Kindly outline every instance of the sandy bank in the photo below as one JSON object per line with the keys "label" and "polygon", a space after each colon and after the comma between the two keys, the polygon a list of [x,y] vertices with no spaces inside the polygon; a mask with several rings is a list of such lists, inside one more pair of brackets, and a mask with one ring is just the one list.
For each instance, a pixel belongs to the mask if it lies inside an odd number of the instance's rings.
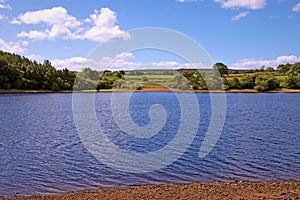
{"label": "sandy bank", "polygon": [[194,199],[300,199],[300,182],[239,182],[229,183],[215,182],[213,183],[203,183],[181,184],[150,185],[144,186],[135,186],[123,189],[107,189],[96,191],[86,191],[63,194],[48,196],[15,197],[14,199],[30,200],[37,199],[50,200],[59,199],[63,200],[70,199],[99,199],[103,200],[124,199]]}

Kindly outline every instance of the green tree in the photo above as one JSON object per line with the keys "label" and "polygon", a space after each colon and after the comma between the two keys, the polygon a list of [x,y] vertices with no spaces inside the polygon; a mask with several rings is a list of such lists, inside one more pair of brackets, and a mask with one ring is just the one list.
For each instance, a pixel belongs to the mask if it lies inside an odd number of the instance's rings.
{"label": "green tree", "polygon": [[296,63],[292,65],[287,73],[288,76],[295,76],[300,75],[300,62]]}
{"label": "green tree", "polygon": [[286,81],[287,87],[287,88],[292,89],[300,89],[300,75],[296,75],[298,76],[288,76]]}
{"label": "green tree", "polygon": [[145,76],[143,76],[141,81],[145,83],[149,81],[147,77]]}
{"label": "green tree", "polygon": [[260,74],[256,77],[255,81],[255,85],[254,89],[258,90],[259,91],[265,91],[275,89],[279,87],[279,83],[278,79],[277,79],[272,75],[264,74]]}
{"label": "green tree", "polygon": [[293,89],[299,89],[300,87],[300,63],[299,62],[292,65],[287,73],[288,76],[286,81],[287,85],[288,88]]}
{"label": "green tree", "polygon": [[125,75],[125,71],[121,70],[118,72],[120,72],[123,77]]}
{"label": "green tree", "polygon": [[267,81],[269,89],[269,90],[273,90],[274,89],[279,88],[280,84],[279,80],[272,76],[273,77],[268,78]]}
{"label": "green tree", "polygon": [[292,65],[288,63],[289,64],[280,64],[277,68],[277,69],[280,73],[285,74],[290,70],[290,68]]}
{"label": "green tree", "polygon": [[[55,90],[66,89],[71,89],[74,83],[75,77],[75,73],[70,71],[66,69],[61,71],[62,70],[56,70],[51,64],[49,60],[45,60],[42,64],[35,61],[32,61],[24,57],[6,52],[0,51],[0,88],[4,88],[9,89],[13,88],[20,89],[49,89],[54,88]],[[60,82],[56,85],[54,84],[57,80]]]}
{"label": "green tree", "polygon": [[[193,72],[189,70],[185,70],[180,73],[185,77],[189,84],[192,88],[192,89],[196,90],[200,90],[207,89],[207,87],[204,80],[199,72]],[[186,84],[184,84],[183,83],[184,87],[186,87]],[[182,87],[182,83],[181,86]]]}
{"label": "green tree", "polygon": [[120,79],[124,77],[123,76],[122,73],[118,72],[115,72],[114,75],[115,77]]}
{"label": "green tree", "polygon": [[206,85],[207,83],[207,88],[213,90],[219,90],[226,89],[225,87],[224,89],[223,81],[220,77],[214,76],[212,77],[207,79]]}
{"label": "green tree", "polygon": [[270,67],[269,66],[266,70],[266,72],[274,72],[276,70],[274,68]]}
{"label": "green tree", "polygon": [[59,83],[54,82],[51,87],[51,90],[57,91],[61,89],[60,88],[58,84]]}
{"label": "green tree", "polygon": [[253,76],[247,75],[242,77],[241,77],[240,81],[241,89],[253,89],[255,85],[255,78],[257,77]]}
{"label": "green tree", "polygon": [[214,63],[213,70],[214,70],[218,71],[221,75],[223,77],[224,75],[228,75],[228,67],[224,64],[220,62],[219,62],[215,64]]}
{"label": "green tree", "polygon": [[119,81],[115,81],[113,85],[113,88],[121,89],[121,88],[125,87],[126,81],[124,80],[117,80]]}
{"label": "green tree", "polygon": [[232,79],[227,80],[229,88],[232,89],[240,89],[241,88],[241,84],[238,78],[235,77]]}

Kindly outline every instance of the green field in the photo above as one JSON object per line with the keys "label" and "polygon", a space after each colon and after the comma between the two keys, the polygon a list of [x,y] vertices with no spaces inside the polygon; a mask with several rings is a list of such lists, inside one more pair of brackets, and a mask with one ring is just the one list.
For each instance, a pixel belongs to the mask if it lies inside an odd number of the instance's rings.
{"label": "green field", "polygon": [[155,74],[151,74],[147,75],[125,75],[124,78],[126,80],[141,80],[145,78],[149,79],[150,80],[160,80],[173,79],[177,76],[175,75],[171,75]]}

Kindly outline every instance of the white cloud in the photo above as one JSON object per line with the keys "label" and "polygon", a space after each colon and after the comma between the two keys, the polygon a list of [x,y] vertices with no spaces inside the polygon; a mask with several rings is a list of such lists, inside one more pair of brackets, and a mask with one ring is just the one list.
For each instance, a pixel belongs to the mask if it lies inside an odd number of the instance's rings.
{"label": "white cloud", "polygon": [[21,45],[22,44],[24,46],[25,46],[29,45],[29,42],[27,41],[22,41]]}
{"label": "white cloud", "polygon": [[206,66],[202,63],[184,63],[186,64],[181,64],[180,68],[183,69],[196,69],[194,68],[199,69],[205,69],[212,68],[212,66]]}
{"label": "white cloud", "polygon": [[262,67],[263,66],[267,67],[271,67],[275,68],[279,65],[282,64],[291,63],[300,62],[300,56],[291,55],[289,56],[280,56],[273,60],[255,59],[246,59],[240,60],[230,65],[230,68],[235,69],[258,69]]}
{"label": "white cloud", "polygon": [[22,31],[21,33],[17,34],[17,37],[26,37],[30,39],[38,39],[40,40],[48,38],[48,34],[49,30],[43,31],[45,32],[33,30],[28,32]]}
{"label": "white cloud", "polygon": [[31,55],[26,55],[26,57],[32,60],[34,60],[38,62],[42,62],[43,61],[43,57],[38,54],[29,54]]}
{"label": "white cloud", "polygon": [[237,8],[243,8],[255,10],[264,8],[266,5],[266,0],[213,0],[216,2],[221,4],[222,8],[232,9]]}
{"label": "white cloud", "polygon": [[96,64],[96,62],[92,60],[89,60],[85,58],[81,57],[71,57],[73,58],[61,59],[55,59],[51,61],[52,65],[58,69],[68,68],[69,69],[75,71],[79,71],[86,67],[94,68],[94,67]]}
{"label": "white cloud", "polygon": [[73,33],[67,28],[63,26],[59,25],[53,25],[51,29],[52,30],[47,29],[43,31],[32,30],[28,32],[22,31],[21,33],[17,34],[17,37],[26,37],[30,39],[38,40],[49,39],[54,39],[58,38],[67,39],[75,39],[77,36]]}
{"label": "white cloud", "polygon": [[12,24],[37,24],[44,23],[52,27],[50,30],[48,29],[40,31],[36,30],[31,30],[28,32],[23,31],[16,36],[19,37],[26,37],[32,39],[36,39],[40,40],[45,39],[53,39],[57,38],[68,39],[72,39],[75,37],[71,30],[79,28],[81,24],[76,18],[68,14],[67,9],[60,7],[55,7],[51,9],[38,10],[40,11],[27,12],[23,15],[19,15],[18,18],[11,21]]}
{"label": "white cloud", "polygon": [[95,10],[94,14],[90,15],[90,18],[86,19],[85,21],[93,24],[91,28],[84,33],[82,37],[85,39],[88,39],[96,41],[103,42],[107,41],[113,38],[113,39],[117,38],[124,39],[129,39],[130,37],[129,33],[126,32],[120,29],[120,28],[117,24],[116,26],[117,20],[117,18],[116,13],[108,8],[103,8],[99,11]]}
{"label": "white cloud", "polygon": [[0,13],[0,21],[8,18],[6,15],[1,15]]}
{"label": "white cloud", "polygon": [[18,16],[18,18],[12,21],[12,23],[19,24],[23,23],[26,24],[34,24],[45,23],[49,25],[62,25],[66,27],[73,28],[80,26],[81,23],[74,17],[69,15],[66,9],[62,7],[54,7],[51,9],[47,9],[30,12],[30,11]]}
{"label": "white cloud", "polygon": [[7,9],[11,10],[11,9],[10,5],[6,4],[5,5],[5,0],[0,0],[0,9]]}
{"label": "white cloud", "polygon": [[12,24],[37,24],[44,23],[51,27],[50,29],[40,30],[31,30],[27,32],[24,31],[18,34],[17,37],[27,37],[27,38],[40,40],[47,39],[72,39],[70,40],[79,39],[86,39],[94,41],[105,42],[112,39],[130,39],[130,34],[120,29],[120,28],[117,24],[117,17],[116,13],[108,8],[103,8],[99,11],[95,10],[94,14],[91,14],[89,18],[85,19],[83,22],[79,21],[74,17],[68,14],[67,10],[62,7],[53,7],[55,8],[30,12],[26,12],[26,13],[11,21]]}
{"label": "white cloud", "polygon": [[244,11],[246,12],[242,12],[237,15],[233,17],[232,18],[233,21],[236,21],[240,19],[241,18],[245,17],[251,13],[248,11]]}
{"label": "white cloud", "polygon": [[299,12],[300,10],[300,3],[298,3],[291,9],[295,12]]}
{"label": "white cloud", "polygon": [[205,69],[210,68],[209,66],[205,66],[201,63],[180,63],[173,61],[163,61],[159,62],[156,62],[148,64],[146,65],[151,68],[166,69],[199,69]]}
{"label": "white cloud", "polygon": [[68,68],[69,70],[76,71],[80,71],[84,68],[88,67],[92,69],[100,71],[107,70],[123,70],[146,69],[206,69],[210,67],[205,66],[201,63],[180,63],[173,61],[165,61],[149,63],[145,63],[130,61],[135,57],[131,52],[126,52],[118,55],[113,58],[107,57],[103,57],[100,61],[96,61],[92,59],[89,59],[81,57],[73,57],[65,59],[55,59],[51,61],[53,66],[58,69]]}
{"label": "white cloud", "polygon": [[190,69],[209,68],[200,63],[193,63],[195,64],[187,63],[180,63],[173,61],[164,61],[149,63],[143,63],[134,61],[135,57],[133,53],[129,52],[124,52],[119,54],[112,58],[110,57],[104,57],[99,61],[94,61],[96,60],[80,57],[73,57],[66,59],[55,59],[51,61],[54,67],[60,69],[67,68],[74,71],[80,71],[84,68],[88,67],[92,69],[100,71],[107,70],[123,70],[146,69]]}
{"label": "white cloud", "polygon": [[100,65],[102,70],[107,68],[115,70],[126,69],[134,69],[139,68],[143,65],[141,62],[137,62],[133,61],[135,58],[134,54],[130,52],[124,52],[116,56],[112,59],[107,57],[102,59],[101,60]]}
{"label": "white cloud", "polygon": [[130,52],[125,52],[118,55],[117,54],[114,58],[108,57],[104,57],[99,61],[94,61],[96,60],[80,57],[73,57],[66,59],[55,59],[50,62],[57,68],[60,69],[67,68],[71,70],[77,71],[81,71],[84,68],[88,67],[95,70],[102,71],[108,69],[112,70],[131,69],[135,69],[142,65],[142,64],[143,63],[130,61],[132,59],[134,59],[134,55]]}
{"label": "white cloud", "polygon": [[173,61],[162,61],[160,62],[155,62],[148,65],[151,66],[152,66],[156,68],[175,68],[173,69],[177,68],[181,68],[181,64],[177,62]]}
{"label": "white cloud", "polygon": [[55,59],[50,62],[54,65],[53,66],[59,69],[67,68],[74,71],[80,71],[84,68],[88,67],[92,69],[100,71],[109,70],[114,70],[112,71],[121,70],[147,69],[185,69],[198,68],[196,69],[205,68],[210,68],[205,66],[201,63],[180,63],[173,61],[164,61],[148,63],[145,63],[134,61],[135,57],[133,53],[129,52],[124,52],[119,54],[112,58],[110,57],[103,57],[100,61],[96,61],[92,59],[89,59],[81,57],[73,57],[66,59]]}
{"label": "white cloud", "polygon": [[13,53],[24,53],[26,50],[25,46],[26,46],[29,44],[25,42],[7,42],[3,40],[0,37],[0,49],[3,51],[5,51]]}
{"label": "white cloud", "polygon": [[19,19],[14,18],[9,22],[12,24],[18,24],[18,25],[22,23],[18,20]]}

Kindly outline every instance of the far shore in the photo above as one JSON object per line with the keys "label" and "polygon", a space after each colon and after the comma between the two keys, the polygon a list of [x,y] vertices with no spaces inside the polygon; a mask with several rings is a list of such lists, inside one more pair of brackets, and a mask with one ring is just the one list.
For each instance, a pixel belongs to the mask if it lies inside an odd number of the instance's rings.
{"label": "far shore", "polygon": [[[138,90],[118,89],[108,89],[98,91],[103,93],[108,92],[170,92],[187,93],[191,92],[200,93],[300,93],[300,89],[292,89],[282,88],[274,90],[266,91],[259,91],[252,89],[240,89],[220,90],[182,90],[178,89],[162,88],[143,88],[145,89]],[[33,90],[8,89],[0,89],[0,94],[10,94],[27,93],[31,94],[32,93],[70,93],[75,92],[92,93],[99,92],[96,90],[61,90],[57,91],[51,90],[45,90],[41,89]]]}
{"label": "far shore", "polygon": [[300,182],[292,181],[287,181],[285,182],[220,182],[202,183],[180,184],[174,184],[170,183],[161,185],[153,185],[133,186],[126,188],[110,188],[95,190],[89,190],[52,195],[28,196],[18,196],[10,199],[23,200],[56,200],[79,199],[84,199],[95,200],[99,199],[103,200],[120,199],[124,200],[139,199],[159,200],[162,199],[176,200],[181,199],[300,199]]}

